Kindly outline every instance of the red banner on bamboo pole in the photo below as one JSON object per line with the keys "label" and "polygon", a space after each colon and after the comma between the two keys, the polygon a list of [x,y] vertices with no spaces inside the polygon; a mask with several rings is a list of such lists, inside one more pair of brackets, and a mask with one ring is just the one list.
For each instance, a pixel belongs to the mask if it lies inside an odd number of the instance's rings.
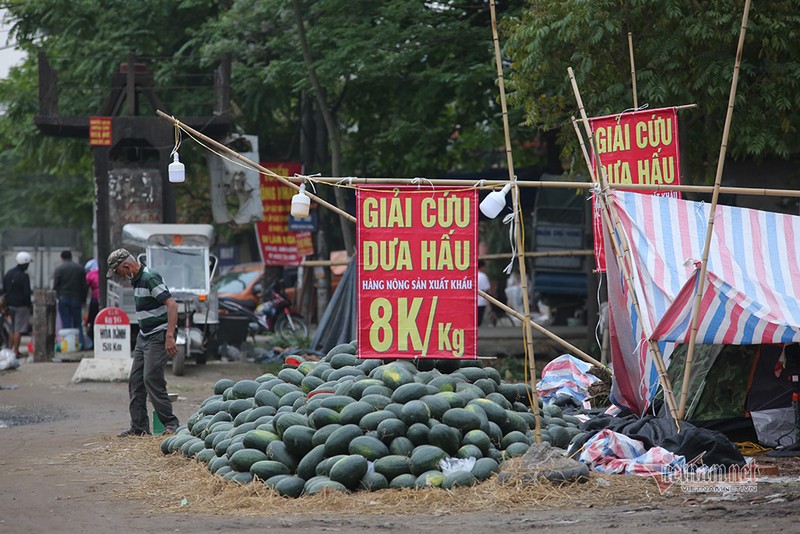
{"label": "red banner on bamboo pole", "polygon": [[[314,253],[312,236],[311,232],[295,232],[289,230],[289,216],[291,209],[291,198],[298,191],[261,172],[260,177],[260,185],[263,210],[263,216],[261,221],[255,223],[255,229],[261,257],[264,264],[270,266],[297,266],[303,261],[304,257]],[[282,176],[288,177],[302,172],[302,165],[294,162],[262,162],[262,166],[270,169]]]}
{"label": "red banner on bamboo pole", "polygon": [[364,186],[357,190],[358,294],[358,349],[360,358],[384,358],[475,359],[477,355],[477,193],[475,188],[450,188],[382,187]]}
{"label": "red banner on bamboo pole", "polygon": [[[677,185],[681,183],[680,172],[677,110],[673,107],[613,115],[589,119],[597,150],[609,183],[616,184],[644,184]],[[597,202],[593,202],[594,248],[597,272],[605,272],[605,253],[603,240],[602,221]],[[640,192],[644,194],[679,197],[678,192]],[[596,159],[593,155],[592,160],[595,176],[599,176]]]}

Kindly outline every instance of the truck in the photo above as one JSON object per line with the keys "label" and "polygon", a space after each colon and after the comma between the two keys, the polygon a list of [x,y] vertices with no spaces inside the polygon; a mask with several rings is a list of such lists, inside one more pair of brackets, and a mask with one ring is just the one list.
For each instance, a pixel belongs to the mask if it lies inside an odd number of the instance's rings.
{"label": "truck", "polygon": [[[179,376],[183,374],[187,359],[194,357],[196,364],[205,364],[208,357],[216,352],[219,342],[219,320],[217,295],[212,290],[211,282],[217,265],[217,258],[209,252],[215,238],[213,226],[205,224],[125,224],[122,230],[122,243],[142,264],[150,267],[160,274],[179,306],[179,317],[176,341],[178,352],[171,360],[173,374]],[[135,316],[133,288],[126,282],[118,280],[108,280],[108,306],[122,308],[131,317]]]}

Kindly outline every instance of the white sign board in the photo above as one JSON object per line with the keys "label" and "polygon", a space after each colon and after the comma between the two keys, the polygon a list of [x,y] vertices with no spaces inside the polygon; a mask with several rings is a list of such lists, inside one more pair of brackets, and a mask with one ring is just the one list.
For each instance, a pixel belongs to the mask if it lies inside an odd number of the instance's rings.
{"label": "white sign board", "polygon": [[131,359],[131,336],[130,321],[126,313],[122,309],[113,307],[101,310],[96,317],[94,327],[94,356],[98,359]]}

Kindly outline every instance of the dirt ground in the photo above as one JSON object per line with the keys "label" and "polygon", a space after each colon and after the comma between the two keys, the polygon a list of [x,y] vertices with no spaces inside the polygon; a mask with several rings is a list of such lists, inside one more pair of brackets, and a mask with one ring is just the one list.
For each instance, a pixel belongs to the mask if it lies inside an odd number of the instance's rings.
{"label": "dirt ground", "polygon": [[[159,438],[115,438],[115,434],[128,427],[126,383],[69,383],[78,363],[23,364],[18,370],[0,372],[0,532],[180,532],[253,531],[292,532],[304,530],[339,532],[521,532],[538,531],[585,532],[602,530],[667,532],[684,531],[707,532],[799,532],[800,460],[782,460],[780,478],[758,481],[758,492],[744,495],[714,494],[684,494],[673,488],[662,497],[652,481],[631,477],[595,477],[581,488],[560,489],[560,500],[538,500],[525,493],[501,506],[473,508],[466,504],[482,489],[455,490],[434,505],[409,493],[405,503],[395,498],[393,506],[362,496],[358,507],[347,507],[345,495],[316,507],[313,496],[292,502],[265,497],[263,510],[224,513],[225,506],[181,506],[193,480],[202,480],[214,489],[222,483],[181,457],[165,458],[158,452]],[[205,366],[188,366],[185,377],[168,377],[170,391],[180,393],[174,408],[183,423],[220,378],[254,378],[263,372],[256,364],[211,362]],[[162,478],[158,490],[149,488],[155,472]],[[223,491],[208,502],[234,495]]]}

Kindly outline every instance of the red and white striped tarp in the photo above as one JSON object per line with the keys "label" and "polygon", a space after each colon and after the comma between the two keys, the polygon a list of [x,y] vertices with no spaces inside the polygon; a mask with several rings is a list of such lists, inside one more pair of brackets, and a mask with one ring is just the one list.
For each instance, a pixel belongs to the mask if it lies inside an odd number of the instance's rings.
{"label": "red and white striped tarp", "polygon": [[[609,194],[609,201],[615,206],[632,254],[632,276],[641,314],[637,314],[617,260],[608,253],[608,265],[611,355],[614,366],[615,384],[612,392],[615,402],[643,414],[652,400],[658,386],[656,369],[642,333],[658,343],[667,361],[675,343],[689,343],[692,309],[696,301],[702,255],[710,210],[709,204],[672,198],[617,191]],[[742,208],[717,205],[696,342],[700,344],[761,344],[800,342],[800,217]],[[607,251],[612,246],[606,229]]]}

